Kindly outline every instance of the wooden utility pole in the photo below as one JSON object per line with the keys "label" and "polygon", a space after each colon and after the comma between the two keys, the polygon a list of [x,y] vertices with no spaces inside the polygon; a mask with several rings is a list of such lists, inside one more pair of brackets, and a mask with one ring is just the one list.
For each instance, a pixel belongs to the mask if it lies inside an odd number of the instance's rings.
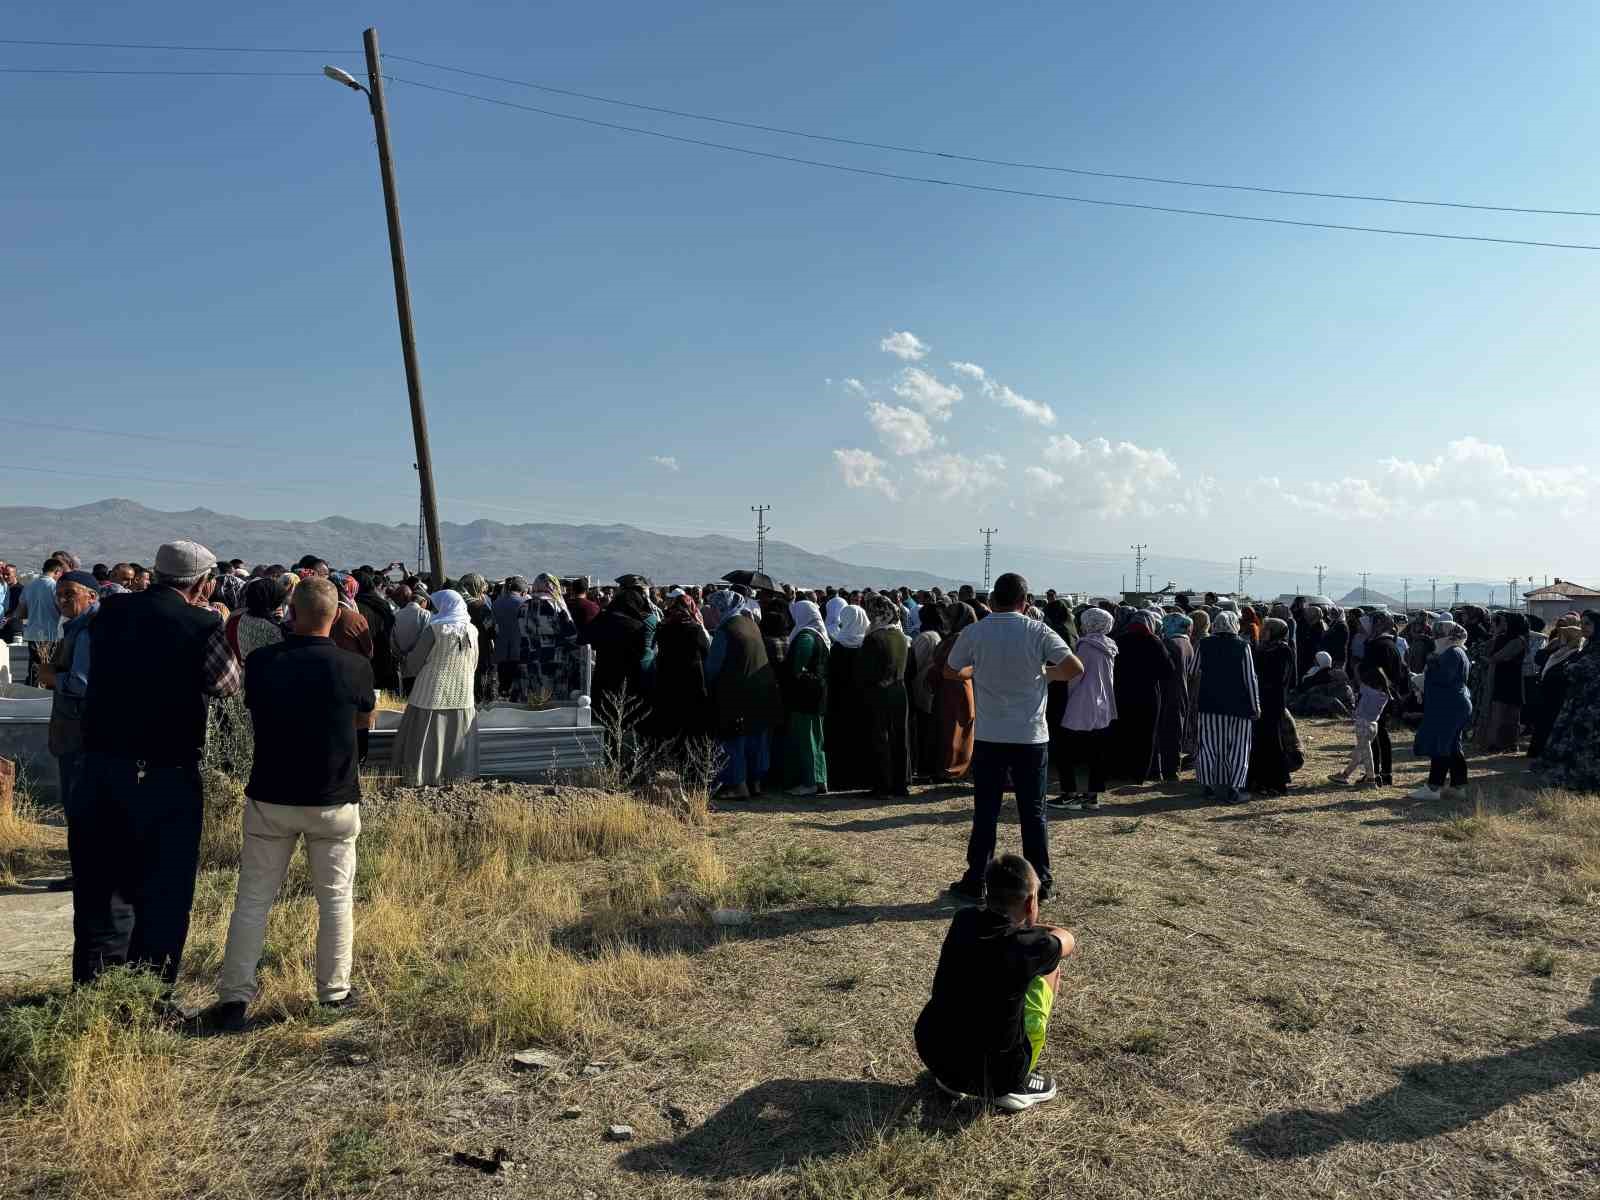
{"label": "wooden utility pole", "polygon": [[399,327],[409,398],[424,521],[430,561],[430,583],[435,589],[443,586],[447,576],[440,532],[434,479],[417,354],[402,231],[392,161],[377,32],[369,27],[363,35],[367,67],[369,104],[375,128],[389,236]]}

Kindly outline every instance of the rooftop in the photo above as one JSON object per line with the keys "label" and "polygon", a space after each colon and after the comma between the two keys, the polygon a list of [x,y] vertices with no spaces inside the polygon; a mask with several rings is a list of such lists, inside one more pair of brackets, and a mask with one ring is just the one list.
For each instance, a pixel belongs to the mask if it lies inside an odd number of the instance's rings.
{"label": "rooftop", "polygon": [[1588,598],[1600,598],[1600,591],[1569,581],[1564,581],[1558,578],[1553,583],[1523,594],[1525,599],[1534,601]]}

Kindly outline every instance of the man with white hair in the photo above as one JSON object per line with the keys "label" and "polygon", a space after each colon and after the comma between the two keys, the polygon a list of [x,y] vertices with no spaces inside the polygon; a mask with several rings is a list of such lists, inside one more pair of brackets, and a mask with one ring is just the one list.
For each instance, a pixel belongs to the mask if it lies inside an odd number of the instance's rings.
{"label": "man with white hair", "polygon": [[187,935],[199,859],[203,805],[200,764],[205,742],[209,699],[231,696],[241,688],[240,666],[227,644],[221,619],[207,605],[216,557],[197,542],[181,541],[160,546],[147,591],[104,597],[89,631],[91,661],[83,715],[84,762],[77,820],[69,826],[69,851],[75,876],[73,976],[76,983],[88,983],[106,968],[125,963],[158,971],[169,987],[176,980]]}

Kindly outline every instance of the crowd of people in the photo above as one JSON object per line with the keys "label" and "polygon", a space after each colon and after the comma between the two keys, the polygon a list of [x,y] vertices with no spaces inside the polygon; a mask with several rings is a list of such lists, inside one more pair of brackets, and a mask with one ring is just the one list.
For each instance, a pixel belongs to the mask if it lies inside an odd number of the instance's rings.
{"label": "crowd of people", "polygon": [[[321,913],[317,951],[318,1003],[348,1006],[360,770],[382,691],[405,700],[391,766],[405,786],[430,786],[476,775],[474,721],[483,704],[592,704],[612,736],[652,739],[685,756],[712,748],[719,802],[745,802],[777,788],[805,798],[850,791],[905,798],[914,784],[971,784],[975,808],[965,870],[949,893],[987,907],[953,927],[917,1044],[947,1090],[1005,1096],[1011,1108],[1050,1099],[1055,1085],[1033,1072],[1061,959],[1072,952],[1071,935],[1034,922],[1053,889],[1046,809],[1097,810],[1113,785],[1174,784],[1189,770],[1206,798],[1227,805],[1284,793],[1305,764],[1296,717],[1348,718],[1353,748],[1337,784],[1393,786],[1393,727],[1415,726],[1413,752],[1431,763],[1417,800],[1466,784],[1465,742],[1484,752],[1514,753],[1525,736],[1544,783],[1600,791],[1600,667],[1594,610],[1561,617],[1548,632],[1535,617],[1471,607],[1397,617],[1383,608],[1343,610],[1298,599],[1263,609],[1211,594],[1158,604],[1072,603],[1005,573],[990,590],[797,588],[745,573],[710,583],[662,587],[635,573],[598,588],[588,578],[464,576],[436,587],[394,565],[339,571],[312,554],[291,566],[222,561],[192,541],[160,546],[150,569],[131,562],[85,569],[70,551],[55,551],[28,582],[0,562],[0,637],[28,642],[30,679],[54,691],[50,731],[73,864],[75,981],[127,961],[177,978],[199,863],[202,756],[212,701],[242,692],[254,733],[237,898],[209,1028],[243,1028],[271,906],[297,841],[304,840]],[[999,1059],[951,1046],[977,970],[1018,983],[1001,1007],[1018,1032]],[[1017,798],[1023,855],[996,855],[998,816],[1007,790]]]}

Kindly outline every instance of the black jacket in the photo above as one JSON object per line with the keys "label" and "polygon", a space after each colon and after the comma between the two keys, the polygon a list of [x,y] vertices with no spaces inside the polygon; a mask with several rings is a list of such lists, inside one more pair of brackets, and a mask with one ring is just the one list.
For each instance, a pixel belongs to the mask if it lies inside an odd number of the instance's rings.
{"label": "black jacket", "polygon": [[1363,685],[1385,692],[1393,697],[1402,697],[1408,689],[1410,677],[1399,652],[1394,634],[1386,632],[1366,640],[1359,666],[1359,678]]}
{"label": "black jacket", "polygon": [[1202,639],[1197,648],[1200,659],[1200,678],[1195,703],[1197,713],[1211,713],[1253,719],[1260,715],[1255,698],[1256,691],[1253,658],[1249,644],[1239,635],[1219,632]]}

